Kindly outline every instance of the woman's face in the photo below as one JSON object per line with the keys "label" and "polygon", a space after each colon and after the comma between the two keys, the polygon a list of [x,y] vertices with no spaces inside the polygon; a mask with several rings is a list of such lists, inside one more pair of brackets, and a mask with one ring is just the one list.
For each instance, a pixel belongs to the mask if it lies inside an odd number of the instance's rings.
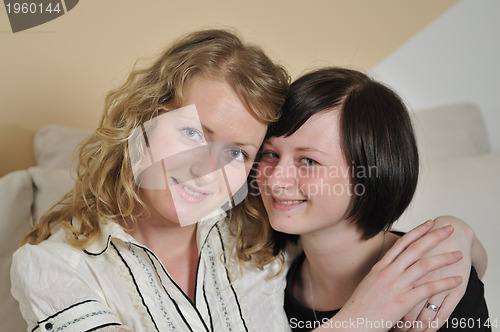
{"label": "woman's face", "polygon": [[147,149],[139,177],[139,182],[143,199],[150,208],[152,216],[168,222],[179,223],[183,226],[194,223],[226,203],[246,182],[247,177],[267,129],[267,125],[254,118],[227,81],[195,78],[188,86],[184,94],[184,99],[180,109],[164,113],[155,119],[155,126],[147,135]]}
{"label": "woman's face", "polygon": [[344,219],[346,213],[350,203],[350,185],[348,167],[340,147],[338,115],[337,111],[321,112],[314,115],[292,135],[287,137],[272,137],[263,144],[262,158],[257,169],[257,179],[262,198],[270,220],[271,226],[278,231],[291,234],[305,234],[322,230]]}

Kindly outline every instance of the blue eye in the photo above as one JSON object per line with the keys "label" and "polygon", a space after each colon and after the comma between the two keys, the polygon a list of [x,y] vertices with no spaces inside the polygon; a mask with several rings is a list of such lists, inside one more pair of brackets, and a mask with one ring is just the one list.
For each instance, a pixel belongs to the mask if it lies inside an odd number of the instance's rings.
{"label": "blue eye", "polygon": [[231,150],[227,150],[226,152],[231,160],[234,160],[238,162],[245,162],[247,159],[248,161],[248,154],[243,151],[244,150],[238,149],[229,149]]}
{"label": "blue eye", "polygon": [[320,164],[314,160],[310,158],[303,158],[302,157],[301,162],[307,166],[312,166]]}
{"label": "blue eye", "polygon": [[185,127],[187,128],[183,128],[182,131],[187,138],[191,140],[198,141],[203,141],[204,139],[203,134],[199,131],[196,129],[189,127]]}

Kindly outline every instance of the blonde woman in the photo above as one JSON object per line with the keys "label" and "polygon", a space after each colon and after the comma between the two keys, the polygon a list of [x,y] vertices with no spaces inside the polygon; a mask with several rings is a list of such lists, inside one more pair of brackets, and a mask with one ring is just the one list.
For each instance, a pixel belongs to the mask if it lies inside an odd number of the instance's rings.
{"label": "blonde woman", "polygon": [[[150,66],[132,71],[125,84],[107,96],[104,115],[95,133],[80,147],[76,183],[55,208],[48,212],[24,239],[24,245],[15,253],[11,271],[13,296],[18,300],[29,331],[108,331],[285,331],[289,329],[283,309],[284,274],[282,261],[272,254],[271,232],[266,220],[242,218],[253,208],[246,202],[235,207],[227,218],[225,212],[241,200],[240,193],[264,138],[268,124],[277,119],[288,88],[289,78],[285,70],[271,61],[258,47],[244,44],[234,33],[220,30],[207,30],[191,33],[175,42]],[[401,306],[392,305],[394,298],[387,298],[385,310],[377,310],[377,314],[399,316],[407,312],[423,298],[458,285],[456,280],[447,278],[415,289],[414,297]],[[412,241],[419,241],[424,252],[449,235],[440,231],[423,236],[431,228],[426,224],[410,234],[393,253],[399,255]],[[412,264],[424,253],[410,246],[397,260],[399,266]],[[434,258],[432,266],[417,273],[421,274],[453,262],[447,254]],[[368,291],[360,309],[372,310],[366,303],[375,300]],[[394,279],[410,284],[418,275],[403,277],[393,275]],[[381,277],[375,272],[363,288],[367,289]],[[405,285],[398,292],[409,291]]]}

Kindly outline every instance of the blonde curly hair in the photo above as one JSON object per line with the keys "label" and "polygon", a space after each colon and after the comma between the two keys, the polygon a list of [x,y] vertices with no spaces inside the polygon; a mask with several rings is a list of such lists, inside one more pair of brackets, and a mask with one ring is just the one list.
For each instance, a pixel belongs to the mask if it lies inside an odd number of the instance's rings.
{"label": "blonde curly hair", "polygon": [[[79,248],[87,247],[101,233],[101,220],[124,220],[135,228],[139,215],[147,210],[138,193],[129,156],[128,141],[135,129],[157,116],[160,112],[178,108],[182,103],[184,91],[193,77],[223,79],[229,83],[257,119],[268,124],[277,119],[289,85],[290,79],[285,69],[271,61],[259,47],[243,43],[235,33],[224,30],[203,30],[188,34],[175,42],[168,48],[151,64],[141,69],[135,68],[122,86],[108,94],[105,101],[105,110],[99,125],[93,134],[80,145],[75,155],[78,159],[75,184],[72,190],[63,196],[60,201],[49,210],[23,239],[22,243],[36,244],[48,238],[56,224],[65,228],[68,243]],[[266,220],[255,215],[249,201],[245,201],[231,211],[229,225],[235,237],[235,247],[238,258],[244,261],[251,260],[261,268],[272,259],[269,255],[272,245],[270,227]],[[79,221],[78,228],[70,222],[73,218]]]}

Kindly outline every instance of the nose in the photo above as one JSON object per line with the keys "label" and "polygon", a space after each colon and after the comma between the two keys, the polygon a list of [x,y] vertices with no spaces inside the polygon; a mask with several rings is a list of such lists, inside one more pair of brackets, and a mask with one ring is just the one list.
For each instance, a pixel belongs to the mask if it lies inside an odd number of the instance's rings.
{"label": "nose", "polygon": [[193,159],[189,169],[191,175],[195,183],[199,185],[206,185],[211,183],[220,177],[219,176],[220,170],[218,170],[215,164],[213,159],[213,155],[210,149],[205,149],[206,152],[200,155]]}
{"label": "nose", "polygon": [[296,184],[297,179],[296,168],[293,164],[281,158],[278,163],[274,165],[268,165],[264,167],[261,171],[265,179],[266,186],[270,187],[273,192],[278,191],[282,191],[288,189],[292,187]]}

